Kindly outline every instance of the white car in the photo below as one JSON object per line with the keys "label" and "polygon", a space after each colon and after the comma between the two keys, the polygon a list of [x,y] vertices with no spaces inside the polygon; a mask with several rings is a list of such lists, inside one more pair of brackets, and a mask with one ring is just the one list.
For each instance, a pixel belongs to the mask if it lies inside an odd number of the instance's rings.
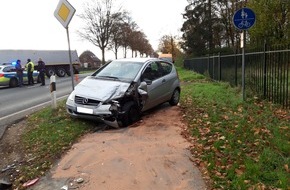
{"label": "white car", "polygon": [[[5,65],[0,65],[0,86],[5,86],[14,87],[18,86],[18,78],[16,72],[15,66],[14,65],[4,64]],[[23,71],[23,83],[27,83],[28,82],[27,71]],[[33,74],[34,81],[37,82],[38,75],[38,71],[34,71]]]}
{"label": "white car", "polygon": [[72,117],[102,120],[107,124],[116,127],[127,126],[139,120],[142,112],[165,102],[168,102],[172,105],[177,105],[179,101],[181,88],[180,87],[180,83],[176,69],[172,63],[167,61],[155,58],[132,58],[130,59],[117,59],[103,66],[90,76],[87,77],[78,84],[73,92],[69,96],[66,102],[67,111]]}

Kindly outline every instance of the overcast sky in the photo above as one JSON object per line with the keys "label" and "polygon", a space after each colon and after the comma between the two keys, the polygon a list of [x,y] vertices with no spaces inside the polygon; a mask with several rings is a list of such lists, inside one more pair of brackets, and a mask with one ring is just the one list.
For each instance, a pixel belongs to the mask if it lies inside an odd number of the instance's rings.
{"label": "overcast sky", "polygon": [[[53,14],[58,4],[59,0],[0,0],[0,24],[1,28],[0,35],[0,49],[21,49],[44,50],[68,50],[68,44],[66,31]],[[158,45],[159,39],[164,35],[181,35],[180,30],[184,21],[181,14],[184,13],[184,9],[187,4],[187,0],[115,0],[118,6],[122,5],[123,9],[124,9],[131,13],[132,18],[147,37],[154,50],[156,50]],[[71,49],[77,51],[79,55],[85,50],[89,50],[96,54],[97,57],[101,58],[101,53],[99,49],[88,42],[81,40],[75,31],[79,30],[82,22],[77,15],[82,13],[83,3],[90,0],[68,0],[76,10],[76,12],[69,25],[69,30]],[[106,52],[106,59],[114,59],[112,52]]]}

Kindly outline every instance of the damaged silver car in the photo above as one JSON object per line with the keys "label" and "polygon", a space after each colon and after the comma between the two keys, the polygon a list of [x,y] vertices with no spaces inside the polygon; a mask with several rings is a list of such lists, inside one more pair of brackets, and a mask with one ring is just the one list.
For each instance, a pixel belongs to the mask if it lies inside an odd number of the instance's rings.
{"label": "damaged silver car", "polygon": [[100,120],[113,127],[125,127],[139,120],[143,111],[145,111],[158,105],[163,103],[168,102],[173,106],[178,104],[181,90],[178,75],[176,69],[172,63],[167,61],[155,58],[131,58],[127,59],[117,59],[105,65],[89,76],[84,79],[76,86],[74,91],[69,96],[66,103],[67,111],[72,117]]}

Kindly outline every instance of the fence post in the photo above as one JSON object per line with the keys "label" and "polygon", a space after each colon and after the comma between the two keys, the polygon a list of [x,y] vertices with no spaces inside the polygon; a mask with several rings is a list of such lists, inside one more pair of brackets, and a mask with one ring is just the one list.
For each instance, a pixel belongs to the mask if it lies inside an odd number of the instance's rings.
{"label": "fence post", "polygon": [[219,51],[218,56],[218,62],[219,72],[218,70],[219,74],[219,80],[220,82],[222,77],[222,73],[221,70],[222,72],[221,65],[221,55],[220,57],[221,53]]}
{"label": "fence post", "polygon": [[234,61],[235,65],[235,86],[238,86],[238,75],[237,72],[238,74],[238,69],[237,56],[238,56],[237,53],[237,49],[235,49],[235,56],[233,57],[235,57]]}
{"label": "fence post", "polygon": [[55,109],[57,108],[56,99],[56,86],[55,79],[55,75],[52,75],[50,78],[50,88],[51,96],[52,104],[52,108]]}
{"label": "fence post", "polygon": [[208,53],[208,59],[207,66],[207,70],[210,78],[210,55]]}
{"label": "fence post", "polygon": [[215,64],[214,53],[212,57],[212,60],[213,64],[212,62],[213,70],[213,75],[212,73],[213,77],[212,75],[213,80],[215,80]]}
{"label": "fence post", "polygon": [[264,46],[264,50],[263,54],[264,52],[263,56],[264,54],[263,59],[264,57],[263,64],[263,97],[266,98],[267,86],[267,69],[266,64],[267,60],[266,62],[267,55],[266,57],[267,45],[265,41]]}

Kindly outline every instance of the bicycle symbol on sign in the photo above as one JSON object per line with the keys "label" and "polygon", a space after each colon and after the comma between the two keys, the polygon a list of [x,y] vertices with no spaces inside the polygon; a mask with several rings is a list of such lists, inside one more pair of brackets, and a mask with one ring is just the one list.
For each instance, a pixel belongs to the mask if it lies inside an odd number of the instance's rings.
{"label": "bicycle symbol on sign", "polygon": [[251,26],[251,23],[246,20],[241,21],[238,25],[238,28],[242,28],[247,27],[247,28]]}
{"label": "bicycle symbol on sign", "polygon": [[[238,25],[238,28],[250,27],[251,23],[246,20],[242,20]],[[245,9],[242,9],[241,14],[241,18],[243,19],[247,19],[248,15],[244,10]]]}

